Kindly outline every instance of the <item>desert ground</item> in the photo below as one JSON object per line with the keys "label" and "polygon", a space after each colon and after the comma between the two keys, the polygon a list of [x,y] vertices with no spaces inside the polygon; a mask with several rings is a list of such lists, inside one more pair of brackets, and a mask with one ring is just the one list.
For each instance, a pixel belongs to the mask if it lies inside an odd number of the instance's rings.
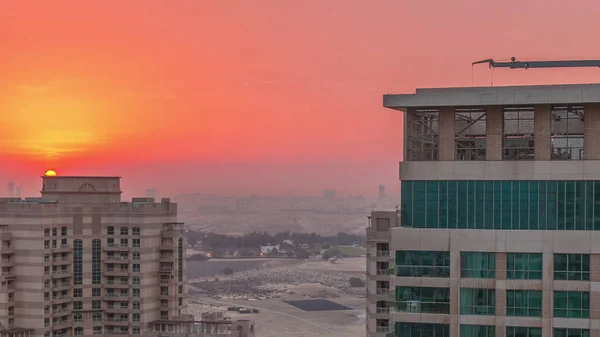
{"label": "desert ground", "polygon": [[[336,265],[326,261],[301,261],[289,260],[267,261],[257,269],[236,273],[230,276],[219,276],[215,279],[204,277],[190,281],[190,312],[199,319],[201,312],[212,311],[226,311],[228,306],[240,306],[259,309],[258,314],[240,314],[228,312],[225,314],[233,319],[239,317],[255,319],[257,337],[276,337],[325,336],[332,337],[365,336],[365,288],[350,288],[349,283],[350,276],[365,278],[365,258],[339,259]],[[304,311],[289,304],[284,301],[310,298],[324,298],[352,309],[350,310],[328,311]]]}

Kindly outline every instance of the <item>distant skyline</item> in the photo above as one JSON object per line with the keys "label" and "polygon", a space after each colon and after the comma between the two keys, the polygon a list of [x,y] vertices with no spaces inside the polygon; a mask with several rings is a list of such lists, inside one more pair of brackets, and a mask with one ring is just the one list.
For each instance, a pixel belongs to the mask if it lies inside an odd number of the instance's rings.
{"label": "distant skyline", "polygon": [[[23,187],[23,196],[39,191],[39,176],[48,168],[54,168],[61,174],[122,175],[124,186],[142,196],[148,187],[174,194],[196,191],[200,193],[319,194],[325,189],[336,189],[341,194],[376,194],[378,184],[386,185],[388,193],[398,193],[398,162],[402,155],[402,113],[382,108],[383,93],[410,93],[420,87],[491,85],[492,73],[486,66],[471,68],[471,62],[491,57],[502,61],[514,56],[521,60],[600,58],[600,46],[591,42],[589,32],[600,31],[599,2],[580,0],[576,6],[560,0],[505,1],[500,5],[472,0],[355,1],[339,0],[317,1],[246,0],[230,1],[171,1],[113,0],[95,1],[4,0],[0,2],[0,112],[0,181],[13,181]],[[500,69],[493,72],[493,85],[600,82],[600,69],[572,69],[513,71]]]}

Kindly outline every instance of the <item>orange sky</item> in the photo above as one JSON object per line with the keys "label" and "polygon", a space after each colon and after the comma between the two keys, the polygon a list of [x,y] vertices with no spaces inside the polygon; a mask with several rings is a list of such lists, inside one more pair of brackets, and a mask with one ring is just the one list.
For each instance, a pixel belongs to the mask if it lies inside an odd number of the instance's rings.
{"label": "orange sky", "polygon": [[[118,174],[124,176],[124,186],[138,192],[149,186],[170,193],[189,191],[233,193],[317,193],[329,187],[348,193],[374,194],[379,183],[397,187],[397,162],[401,155],[401,114],[381,108],[382,93],[413,92],[415,87],[489,85],[491,72],[484,66],[472,70],[470,62],[485,58],[507,59],[513,55],[520,59],[600,58],[600,45],[594,42],[594,32],[600,31],[600,2],[580,0],[575,3],[552,0],[486,2],[471,0],[366,1],[352,0],[259,0],[215,1],[193,0],[96,1],[0,0],[0,153],[0,184],[12,179],[34,194],[39,184],[37,177],[48,167],[55,167],[60,174]],[[495,71],[494,85],[544,83],[600,82],[600,69]]]}

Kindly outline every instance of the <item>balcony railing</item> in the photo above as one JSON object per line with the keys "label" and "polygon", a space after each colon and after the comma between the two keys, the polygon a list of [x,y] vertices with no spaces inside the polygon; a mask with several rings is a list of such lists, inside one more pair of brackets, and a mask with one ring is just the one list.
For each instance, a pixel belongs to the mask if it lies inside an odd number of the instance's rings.
{"label": "balcony railing", "polygon": [[390,308],[388,307],[377,307],[376,309],[376,313],[379,314],[389,314],[390,312]]}
{"label": "balcony railing", "polygon": [[379,333],[388,333],[390,331],[389,327],[385,326],[377,326],[376,328],[376,332]]}
{"label": "balcony railing", "polygon": [[390,256],[390,252],[387,250],[377,250],[376,255],[382,257],[388,257]]}
{"label": "balcony railing", "polygon": [[388,270],[386,269],[377,269],[376,273],[378,274],[376,275],[388,275]]}
{"label": "balcony railing", "polygon": [[412,301],[403,301],[397,303],[397,310],[400,312],[428,313],[441,314],[449,314],[449,302],[434,302]]}
{"label": "balcony railing", "polygon": [[376,290],[376,294],[381,295],[385,295],[389,294],[389,288],[377,288]]}

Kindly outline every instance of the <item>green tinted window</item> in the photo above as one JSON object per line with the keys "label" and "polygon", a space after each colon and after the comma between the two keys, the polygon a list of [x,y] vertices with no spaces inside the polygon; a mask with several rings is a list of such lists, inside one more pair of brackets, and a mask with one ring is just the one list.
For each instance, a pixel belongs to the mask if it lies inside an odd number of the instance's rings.
{"label": "green tinted window", "polygon": [[600,230],[600,211],[595,213],[595,204],[600,202],[600,181],[513,181],[467,180],[455,181],[442,180],[438,181],[401,181],[401,202],[402,226],[420,228],[460,228],[483,229],[537,230]]}
{"label": "green tinted window", "polygon": [[543,266],[542,261],[542,253],[507,253],[507,279],[521,279],[542,280],[542,270]]}
{"label": "green tinted window", "polygon": [[507,290],[507,299],[506,316],[519,316],[542,317],[542,291],[514,290]]}
{"label": "green tinted window", "polygon": [[449,324],[420,323],[396,322],[395,325],[395,333],[396,337],[450,337]]}
{"label": "green tinted window", "polygon": [[479,325],[460,325],[460,337],[495,337],[495,326]]}
{"label": "green tinted window", "polygon": [[460,315],[495,315],[495,290],[491,289],[480,289],[462,288],[460,294]]}
{"label": "green tinted window", "polygon": [[404,287],[398,286],[396,289],[396,299],[398,311],[403,312],[436,313],[449,314],[449,307],[450,297],[449,288],[417,287]]}
{"label": "green tinted window", "polygon": [[513,327],[507,326],[506,329],[506,337],[541,337],[542,335],[542,329],[540,328],[528,327]]}
{"label": "green tinted window", "polygon": [[554,328],[553,331],[553,337],[589,337],[590,335],[589,329],[572,329],[558,328]]}
{"label": "green tinted window", "polygon": [[589,254],[554,254],[554,280],[590,280],[590,258]]}
{"label": "green tinted window", "polygon": [[396,276],[415,277],[442,277],[446,278],[450,276],[450,252],[432,251],[396,251]]}
{"label": "green tinted window", "polygon": [[589,292],[563,291],[555,291],[553,295],[554,299],[554,317],[575,318],[589,318],[590,304],[590,296]]}
{"label": "green tinted window", "polygon": [[487,278],[491,279],[495,278],[495,254],[486,252],[461,252],[461,278]]}

